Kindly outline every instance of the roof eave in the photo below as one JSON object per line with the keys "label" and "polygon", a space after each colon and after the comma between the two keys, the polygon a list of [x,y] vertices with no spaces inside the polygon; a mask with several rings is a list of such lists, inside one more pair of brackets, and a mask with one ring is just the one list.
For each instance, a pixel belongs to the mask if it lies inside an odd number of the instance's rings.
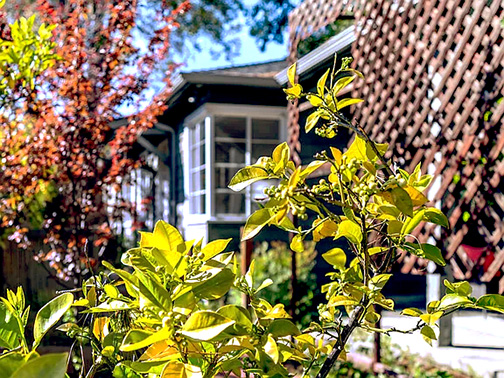
{"label": "roof eave", "polygon": [[[348,47],[356,40],[355,31],[355,26],[353,25],[333,37],[320,46],[304,56],[297,61],[297,74],[300,76],[326,61],[334,56],[334,54]],[[285,86],[288,83],[287,74],[288,67],[278,73],[275,77],[276,82],[281,86]]]}

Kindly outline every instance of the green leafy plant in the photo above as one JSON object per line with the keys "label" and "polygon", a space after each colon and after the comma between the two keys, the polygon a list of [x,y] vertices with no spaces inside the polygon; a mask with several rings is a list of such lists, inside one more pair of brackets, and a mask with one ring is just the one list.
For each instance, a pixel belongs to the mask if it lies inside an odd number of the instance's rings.
{"label": "green leafy plant", "polygon": [[[301,347],[290,339],[291,335],[303,339],[309,335],[302,335],[281,304],[273,305],[258,297],[258,293],[272,282],[268,279],[258,285],[254,279],[254,262],[245,276],[239,276],[234,252],[224,252],[230,240],[214,240],[203,247],[201,242],[186,242],[173,226],[160,221],[156,225],[153,233],[141,232],[140,247],[129,250],[122,258],[122,263],[130,269],[118,269],[104,262],[110,273],[96,276],[85,282],[82,288],[83,297],[75,302],[73,306],[82,306],[87,317],[83,323],[68,323],[59,327],[83,345],[90,344],[93,350],[93,365],[88,373],[90,377],[99,372],[111,372],[115,377],[168,376],[192,376],[211,377],[221,372],[245,372],[285,376],[289,374],[283,364],[287,360],[301,361],[310,360]],[[247,308],[236,305],[226,305],[215,311],[206,310],[205,302],[222,298],[233,287],[249,296],[251,307]]]}
{"label": "green leafy plant", "polygon": [[[268,242],[264,241],[255,247],[252,253],[252,258],[255,262],[255,280],[262,282],[268,279],[274,278],[273,283],[261,291],[261,297],[265,299],[270,303],[280,303],[287,307],[291,305],[291,298],[292,290],[291,286],[292,266],[292,252],[287,243],[280,241],[274,241]],[[296,290],[299,294],[295,298],[296,302],[294,307],[294,317],[297,324],[302,327],[307,327],[313,319],[318,318],[318,312],[314,301],[317,290],[317,278],[315,274],[312,270],[316,262],[317,251],[314,249],[315,243],[307,241],[303,252],[295,254],[296,262]],[[230,303],[241,303],[241,295],[231,295]],[[232,294],[237,294],[235,290]]]}
{"label": "green leafy plant", "polygon": [[[363,74],[350,67],[351,58],[344,58],[340,69],[328,69],[318,81],[315,93],[304,91],[302,86],[295,82],[296,65],[289,67],[288,76],[291,87],[284,90],[289,100],[307,99],[315,110],[307,118],[305,132],[313,131],[324,138],[334,138],[342,127],[354,132],[355,138],[346,152],[333,147],[316,155],[314,161],[304,167],[296,167],[290,159],[290,150],[286,143],[279,145],[270,157],[262,157],[254,164],[238,171],[228,187],[238,191],[255,182],[268,179],[280,180],[279,185],[264,190],[270,198],[264,207],[251,215],[244,228],[243,239],[253,238],[267,225],[273,225],[294,234],[290,247],[295,251],[303,251],[303,240],[310,237],[317,242],[325,238],[346,239],[352,259],[347,262],[347,253],[339,248],[331,249],[322,256],[335,270],[328,275],[331,282],[320,288],[326,295],[327,302],[320,304],[320,324],[312,324],[312,329],[318,329],[328,339],[334,340],[335,346],[324,362],[317,376],[325,378],[339,357],[345,354],[345,346],[354,330],[361,328],[371,332],[389,333],[394,332],[411,333],[418,330],[429,344],[436,339],[436,321],[459,308],[483,309],[504,312],[504,297],[497,295],[485,295],[478,299],[471,297],[471,285],[466,282],[452,283],[445,281],[447,293],[441,300],[429,303],[426,312],[413,308],[405,309],[401,314],[418,318],[418,324],[411,330],[379,329],[374,327],[380,316],[375,310],[376,305],[392,311],[395,303],[380,292],[391,277],[390,268],[401,253],[410,253],[442,266],[446,264],[440,249],[433,245],[419,242],[413,232],[423,221],[444,227],[450,227],[447,218],[438,208],[428,206],[428,200],[423,193],[433,177],[421,173],[420,163],[411,173],[397,167],[385,158],[389,146],[373,142],[360,126],[349,121],[342,113],[342,109],[363,101],[356,98],[339,98],[338,93]],[[329,166],[331,173],[312,186],[307,180],[311,174],[322,166]],[[289,216],[294,215],[307,220],[309,212],[314,219],[308,227],[295,227]]]}
{"label": "green leafy plant", "polygon": [[[55,45],[52,40],[53,36],[52,32],[57,25],[47,25],[43,23],[39,26],[37,30],[34,30],[35,19],[35,15],[27,19],[22,17],[10,25],[10,39],[4,39],[0,38],[0,104],[4,104],[7,101],[13,101],[15,96],[19,96],[19,91],[26,96],[35,89],[35,80],[44,71],[51,66],[58,57],[53,52]],[[5,4],[5,0],[0,1],[0,9]]]}
{"label": "green leafy plant", "polygon": [[54,326],[72,305],[74,298],[71,293],[64,293],[53,299],[43,306],[36,315],[33,327],[33,342],[29,344],[25,329],[29,320],[30,306],[26,306],[24,291],[19,287],[16,292],[7,289],[7,298],[0,297],[0,347],[6,350],[0,357],[0,376],[7,378],[36,377],[64,377],[67,367],[68,353],[50,354],[40,356],[36,350],[45,334]]}

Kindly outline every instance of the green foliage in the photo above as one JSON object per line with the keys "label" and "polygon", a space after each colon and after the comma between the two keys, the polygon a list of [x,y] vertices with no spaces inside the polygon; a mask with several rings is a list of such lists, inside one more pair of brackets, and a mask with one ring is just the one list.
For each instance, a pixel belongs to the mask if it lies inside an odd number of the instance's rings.
{"label": "green foliage", "polygon": [[49,25],[41,24],[36,31],[34,30],[35,16],[33,16],[28,19],[22,17],[10,25],[11,36],[12,40],[6,40],[0,39],[0,98],[4,102],[6,97],[9,97],[17,86],[27,87],[33,91],[35,84],[35,80],[41,73],[52,65],[57,57],[53,52],[54,44],[51,40],[53,36],[52,31],[57,25]]}
{"label": "green foliage", "polygon": [[[263,242],[255,248],[252,254],[252,258],[254,261],[254,277],[257,282],[263,282],[264,287],[260,291],[261,297],[271,303],[282,304],[286,307],[290,305],[291,291],[291,263],[292,253],[287,243],[279,241],[273,241],[271,242]],[[296,262],[296,303],[294,313],[295,320],[300,327],[307,327],[312,320],[316,320],[318,317],[315,300],[315,296],[317,292],[317,280],[315,274],[311,271],[315,264],[315,260],[317,253],[314,249],[316,243],[310,242],[304,242],[303,251],[295,254]],[[232,303],[241,303],[241,295],[235,295],[237,291],[232,291],[229,301]]]}
{"label": "green foliage", "polygon": [[[305,167],[296,167],[290,160],[290,150],[286,144],[279,145],[270,157],[262,157],[252,166],[241,169],[231,180],[230,189],[238,190],[262,179],[277,179],[279,184],[264,191],[269,198],[264,207],[251,215],[247,221],[243,239],[249,239],[261,231],[266,225],[275,226],[293,233],[291,248],[295,251],[302,251],[302,241],[309,236],[316,242],[326,238],[346,240],[353,259],[348,263],[346,253],[338,248],[323,254],[324,258],[335,270],[327,275],[331,281],[321,288],[328,302],[319,304],[320,322],[316,327],[325,330],[335,329],[337,335],[334,349],[324,363],[317,376],[325,377],[342,353],[351,334],[358,328],[382,333],[419,331],[428,344],[436,339],[436,323],[439,318],[461,308],[489,309],[500,312],[504,311],[503,297],[498,295],[484,296],[478,299],[471,297],[470,285],[466,283],[453,284],[447,283],[447,293],[440,301],[430,302],[426,314],[416,309],[408,309],[402,314],[419,318],[415,329],[404,331],[395,329],[383,330],[373,327],[380,317],[375,311],[376,305],[393,311],[393,301],[384,297],[381,291],[391,276],[388,272],[400,254],[409,253],[432,261],[441,266],[446,265],[440,249],[436,246],[419,242],[416,236],[419,229],[425,222],[448,228],[448,219],[439,209],[428,206],[428,200],[423,193],[433,177],[421,173],[420,163],[411,173],[396,167],[385,156],[390,156],[387,144],[378,144],[371,140],[362,128],[348,120],[341,112],[343,108],[360,103],[361,99],[337,97],[342,90],[362,74],[350,67],[351,58],[343,58],[341,68],[327,70],[318,81],[315,93],[305,91],[296,80],[296,64],[290,67],[287,74],[290,87],[284,90],[288,100],[307,99],[315,109],[307,118],[305,129],[326,138],[334,138],[341,127],[348,129],[356,135],[345,153],[332,147],[315,155],[315,161]],[[309,177],[323,165],[330,167],[330,174],[313,184]],[[313,219],[307,226],[295,228],[290,219],[294,215],[303,220]],[[341,319],[345,313],[349,316],[346,322]],[[333,211],[339,207],[341,212]]]}
{"label": "green foliage", "polygon": [[[281,304],[272,305],[264,299],[258,297],[258,293],[268,285],[270,280],[257,284],[254,275],[254,262],[244,277],[239,275],[234,253],[225,251],[230,240],[216,240],[203,246],[201,242],[185,242],[178,230],[161,220],[156,225],[153,233],[141,233],[140,247],[126,251],[121,260],[127,269],[118,269],[107,263],[103,263],[111,273],[95,276],[84,283],[82,289],[83,296],[73,306],[84,307],[83,313],[92,314],[91,323],[67,323],[59,328],[81,343],[89,343],[93,350],[93,372],[113,372],[117,375],[150,376],[213,376],[219,372],[270,372],[264,376],[274,375],[287,376],[288,372],[282,364],[287,361],[309,361],[311,355],[289,337],[302,335]],[[252,301],[249,309],[236,305],[226,305],[214,311],[208,310],[206,304],[211,300],[219,300],[233,288],[248,295]],[[313,340],[311,345],[314,352],[318,350]],[[132,353],[140,358],[132,359]]]}
{"label": "green foliage", "polygon": [[68,353],[39,355],[36,350],[42,338],[61,318],[72,306],[75,297],[70,293],[65,293],[51,300],[36,314],[34,326],[34,339],[32,348],[30,350],[26,335],[26,329],[30,311],[30,306],[26,307],[24,291],[19,287],[16,292],[7,289],[7,298],[0,297],[0,347],[7,349],[0,357],[0,372],[2,377],[9,378],[39,377],[64,378],[67,368]]}

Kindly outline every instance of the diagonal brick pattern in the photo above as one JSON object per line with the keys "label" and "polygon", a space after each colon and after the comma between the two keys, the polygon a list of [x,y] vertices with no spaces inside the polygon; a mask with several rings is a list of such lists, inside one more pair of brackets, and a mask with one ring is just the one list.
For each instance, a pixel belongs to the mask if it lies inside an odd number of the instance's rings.
{"label": "diagonal brick pattern", "polygon": [[[424,242],[432,238],[443,249],[453,268],[455,278],[462,279],[478,278],[482,281],[496,283],[500,292],[504,292],[504,194],[504,99],[504,28],[501,23],[504,18],[504,0],[447,0],[425,1],[397,0],[305,0],[290,16],[290,60],[295,61],[298,42],[342,16],[351,14],[355,17],[356,39],[352,47],[355,67],[364,73],[366,80],[357,82],[351,96],[365,98],[364,103],[354,108],[355,119],[379,142],[389,142],[395,160],[411,170],[421,161],[424,172],[436,175],[428,191],[428,197],[448,215],[451,227],[449,231],[425,225],[416,236]],[[424,273],[426,263],[413,256],[402,256],[402,272]],[[298,109],[291,104],[289,111],[291,121],[289,125],[291,146],[299,146],[297,127]],[[474,261],[463,246],[484,247],[484,252]]]}

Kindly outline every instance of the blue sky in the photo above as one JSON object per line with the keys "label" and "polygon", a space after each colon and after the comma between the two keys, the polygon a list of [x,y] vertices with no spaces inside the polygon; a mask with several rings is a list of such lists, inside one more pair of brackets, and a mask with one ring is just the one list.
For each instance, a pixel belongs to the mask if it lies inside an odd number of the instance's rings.
{"label": "blue sky", "polygon": [[[287,29],[284,33],[284,44],[279,44],[275,42],[270,42],[267,46],[265,52],[261,52],[257,46],[255,39],[249,36],[249,29],[246,25],[245,20],[243,20],[243,27],[241,31],[236,33],[236,37],[240,39],[241,45],[238,56],[231,61],[226,60],[223,55],[218,60],[213,59],[209,51],[211,42],[203,38],[199,41],[204,50],[200,53],[195,53],[189,59],[185,59],[184,66],[180,69],[185,72],[189,71],[204,70],[227,67],[235,65],[243,65],[268,61],[282,59],[287,56],[287,44],[288,36]],[[255,2],[254,0],[249,0],[244,3],[248,5]]]}

